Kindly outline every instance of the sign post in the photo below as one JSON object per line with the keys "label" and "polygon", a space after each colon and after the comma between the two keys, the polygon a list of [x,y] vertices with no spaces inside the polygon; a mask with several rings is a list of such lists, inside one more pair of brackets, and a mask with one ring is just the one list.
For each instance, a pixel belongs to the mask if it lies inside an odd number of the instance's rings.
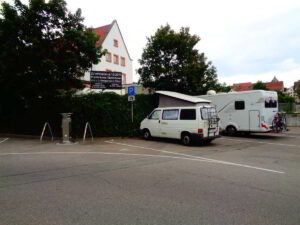
{"label": "sign post", "polygon": [[135,86],[129,86],[128,89],[128,101],[132,102],[131,103],[131,118],[133,124],[133,103],[135,100],[135,94],[136,96],[135,90]]}

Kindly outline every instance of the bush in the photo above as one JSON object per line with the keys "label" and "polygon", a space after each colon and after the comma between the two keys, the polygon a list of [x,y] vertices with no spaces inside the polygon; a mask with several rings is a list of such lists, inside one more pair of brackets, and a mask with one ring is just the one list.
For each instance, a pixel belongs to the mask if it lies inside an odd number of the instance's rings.
{"label": "bush", "polygon": [[40,135],[43,125],[46,121],[50,123],[55,136],[61,136],[61,117],[60,113],[65,112],[72,112],[72,137],[78,138],[83,136],[83,132],[86,121],[90,122],[94,136],[133,136],[138,134],[138,130],[141,120],[153,110],[157,105],[157,100],[155,95],[137,95],[134,103],[134,123],[131,122],[131,105],[126,96],[121,96],[114,93],[101,93],[99,94],[92,94],[76,96],[67,95],[57,97],[50,99],[35,99],[29,102],[21,101],[17,102],[8,100],[1,102],[0,109],[0,132],[7,133],[33,135]]}
{"label": "bush", "polygon": [[290,96],[287,94],[280,92],[278,92],[278,101],[281,103],[293,103],[295,102],[295,98],[291,96]]}

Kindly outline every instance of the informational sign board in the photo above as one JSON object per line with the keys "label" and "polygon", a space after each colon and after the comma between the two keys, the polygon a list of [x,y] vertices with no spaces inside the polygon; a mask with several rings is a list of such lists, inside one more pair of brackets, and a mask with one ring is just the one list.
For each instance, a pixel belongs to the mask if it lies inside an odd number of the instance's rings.
{"label": "informational sign board", "polygon": [[135,96],[128,96],[128,101],[131,102],[135,101]]}
{"label": "informational sign board", "polygon": [[122,89],[122,74],[121,72],[117,72],[99,71],[91,71],[90,74],[91,89]]}
{"label": "informational sign board", "polygon": [[128,96],[135,96],[136,95],[135,90],[135,86],[129,86],[128,89]]}

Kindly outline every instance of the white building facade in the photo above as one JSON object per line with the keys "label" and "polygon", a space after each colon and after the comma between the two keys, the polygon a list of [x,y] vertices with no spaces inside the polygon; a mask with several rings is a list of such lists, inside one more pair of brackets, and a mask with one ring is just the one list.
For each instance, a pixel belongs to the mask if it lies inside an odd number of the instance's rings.
{"label": "white building facade", "polygon": [[[115,19],[111,24],[101,27],[95,28],[95,32],[100,36],[100,41],[96,44],[102,45],[102,49],[107,51],[107,53],[101,57],[101,61],[97,64],[92,66],[91,70],[96,71],[101,71],[122,72],[122,83],[123,85],[132,83],[133,79],[133,75],[132,60],[130,56],[124,40],[117,22]],[[85,73],[84,80],[86,81],[90,81],[90,73],[89,71]]]}

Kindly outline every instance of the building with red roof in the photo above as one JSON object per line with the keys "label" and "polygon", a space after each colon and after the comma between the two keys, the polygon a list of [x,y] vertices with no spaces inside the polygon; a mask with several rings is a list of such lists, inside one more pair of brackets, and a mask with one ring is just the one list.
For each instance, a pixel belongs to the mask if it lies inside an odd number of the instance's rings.
{"label": "building with red roof", "polygon": [[284,85],[283,81],[279,81],[277,82],[270,82],[266,83],[266,86],[267,90],[278,91],[282,91],[280,92],[284,91]]}
{"label": "building with red roof", "polygon": [[235,84],[232,86],[232,90],[237,91],[247,91],[252,90],[252,88],[253,84],[251,82],[247,82],[245,83],[241,83]]}
{"label": "building with red roof", "polygon": [[[274,91],[279,91],[283,92],[284,90],[284,85],[283,81],[278,81],[278,80],[274,75],[274,77],[271,82],[264,83],[266,84],[266,86],[267,90]],[[232,89],[234,91],[247,91],[252,90],[252,88],[254,84],[250,82],[247,82],[243,83],[233,84]]]}
{"label": "building with red roof", "polygon": [[[101,45],[103,50],[106,50],[106,54],[102,56],[99,63],[92,66],[91,70],[96,71],[101,71],[122,72],[122,82],[124,85],[127,84],[132,83],[133,77],[132,60],[129,53],[120,29],[118,24],[115,19],[111,24],[105,25],[94,29],[95,33],[100,37],[98,42],[96,43],[98,47]],[[84,78],[87,88],[90,80],[90,72],[86,72]]]}

